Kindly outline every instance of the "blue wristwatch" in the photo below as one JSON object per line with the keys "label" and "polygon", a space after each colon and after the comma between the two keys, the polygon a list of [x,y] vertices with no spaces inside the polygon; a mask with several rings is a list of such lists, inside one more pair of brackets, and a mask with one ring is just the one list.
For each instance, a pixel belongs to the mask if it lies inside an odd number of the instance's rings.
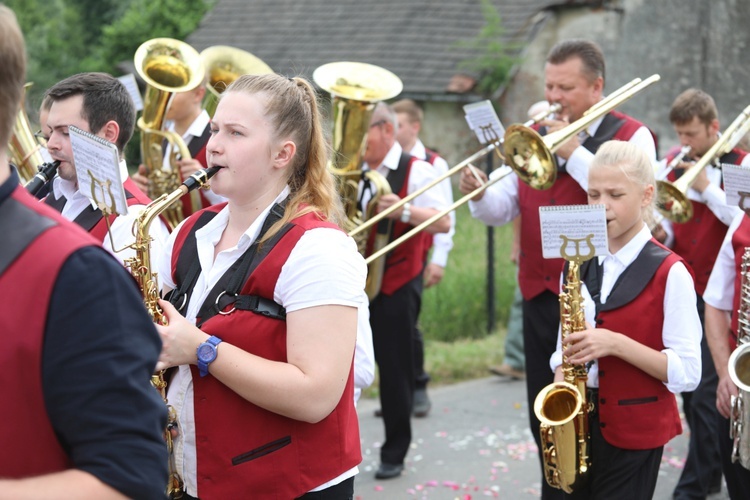
{"label": "blue wristwatch", "polygon": [[200,376],[204,378],[208,373],[209,364],[215,360],[217,356],[217,345],[223,341],[215,336],[211,336],[204,342],[199,345],[196,351]]}

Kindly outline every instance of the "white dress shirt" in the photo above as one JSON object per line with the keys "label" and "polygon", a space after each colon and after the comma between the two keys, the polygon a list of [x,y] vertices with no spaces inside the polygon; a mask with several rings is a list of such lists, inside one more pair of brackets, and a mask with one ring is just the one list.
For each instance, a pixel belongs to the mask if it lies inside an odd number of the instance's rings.
{"label": "white dress shirt", "polygon": [[740,211],[735,217],[730,224],[716,259],[703,296],[704,302],[719,310],[728,311],[733,311],[734,292],[734,284],[737,273],[734,250],[732,246],[732,239],[734,234],[745,216],[744,212]]}
{"label": "white dress shirt", "polygon": [[[210,117],[206,110],[202,110],[183,135],[182,138],[187,147],[194,138],[200,138],[210,122]],[[227,201],[224,197],[215,193],[210,189],[202,189],[202,193],[211,204],[217,204]],[[163,169],[167,171],[171,170],[169,158],[170,154],[165,154],[163,161]],[[171,120],[165,122],[165,129],[174,132],[175,123]]]}
{"label": "white dress shirt", "polygon": [[[689,200],[705,204],[714,215],[723,223],[728,227],[734,218],[742,211],[738,206],[728,206],[726,203],[726,195],[722,187],[722,170],[711,164],[704,168],[709,181],[708,187],[701,193],[691,187],[687,191],[687,196]],[[663,228],[667,234],[667,239],[664,243],[668,246],[672,246],[674,242],[674,234],[671,221],[665,218],[661,223]],[[667,163],[665,158],[658,165],[658,170],[656,176],[657,179],[665,179],[668,172],[666,171]],[[740,165],[744,166],[750,166],[750,153],[743,158]]]}
{"label": "white dress shirt", "polygon": [[[297,243],[283,266],[274,290],[273,300],[284,307],[287,313],[322,305],[340,305],[358,308],[358,329],[366,323],[369,329],[369,302],[364,291],[367,269],[353,239],[341,231],[327,228],[317,228],[305,232]],[[227,206],[195,234],[201,271],[188,304],[185,317],[193,323],[202,304],[212,288],[235,261],[242,256],[259,235],[263,223],[273,204],[286,198],[290,192],[287,186],[272,204],[268,205],[241,237],[237,246],[221,251],[214,259],[215,247],[228,224],[229,210]],[[167,399],[176,409],[182,432],[175,442],[175,457],[177,470],[181,472],[188,494],[197,496],[197,464],[192,376],[189,366],[180,366],[169,386]],[[179,225],[168,240],[159,269],[170,269],[175,240],[179,230]],[[359,468],[355,467],[337,478],[317,488],[322,489],[335,484],[356,474]],[[166,273],[162,282],[165,289],[175,288],[171,273]]]}
{"label": "white dress shirt", "polygon": [[[436,168],[424,161],[418,160],[413,162],[408,181],[407,194],[410,194],[427,184],[431,182],[439,176]],[[439,210],[445,209],[450,204],[445,198],[441,189],[429,189],[415,198],[411,203],[414,206],[424,208],[431,208]],[[403,149],[398,142],[394,143],[381,164],[374,170],[386,177],[389,172],[397,170]],[[362,196],[363,205],[366,206],[372,197],[373,192],[364,192]],[[363,170],[369,170],[373,167],[364,162]],[[360,183],[360,189],[362,189],[362,183]]]}
{"label": "white dress shirt", "polygon": [[[664,298],[664,319],[661,329],[663,342],[665,349],[661,351],[667,355],[667,377],[666,388],[673,393],[692,391],[697,387],[701,377],[701,353],[700,346],[702,331],[696,305],[696,297],[693,281],[687,268],[681,263],[677,263],[669,269]],[[644,223],[640,232],[615,254],[597,257],[603,268],[603,274],[600,295],[600,303],[604,305],[617,279],[634,261],[651,237],[650,232]],[[581,292],[584,299],[585,320],[595,326],[595,305],[585,284],[582,283]],[[561,333],[558,329],[557,349],[550,359],[550,367],[554,372],[562,363]],[[598,360],[589,368],[587,386],[598,387]]]}
{"label": "white dress shirt", "polygon": [[[485,190],[482,199],[476,202],[470,200],[469,205],[471,215],[489,225],[497,226],[505,224],[513,220],[520,212],[518,204],[518,176],[513,172]],[[588,186],[588,171],[594,155],[580,144],[574,151],[565,164],[567,172],[581,187],[586,193]],[[650,160],[655,164],[656,152],[653,137],[650,132],[645,126],[641,126],[628,141],[634,144],[646,152]],[[586,131],[588,135],[594,136],[605,117],[601,117],[590,125]],[[491,180],[512,170],[508,166],[504,166],[491,173],[490,178]],[[558,162],[565,161],[558,157]]]}
{"label": "white dress shirt", "polygon": [[[455,211],[451,211],[449,215],[451,220],[451,227],[448,233],[437,233],[433,235],[433,248],[430,262],[445,268],[447,264],[449,254],[453,246],[453,237],[455,233]],[[441,181],[436,188],[440,189],[445,199],[449,205],[453,203],[453,195],[450,177]],[[409,154],[421,160],[426,160],[427,157],[425,145],[418,139]],[[437,156],[432,165],[437,172],[438,177],[443,175],[449,171],[449,166],[443,157]]]}
{"label": "white dress shirt", "polygon": [[[102,243],[103,247],[124,265],[126,260],[135,256],[135,251],[128,247],[135,242],[133,231],[133,225],[138,216],[145,206],[140,204],[129,205],[127,214],[117,216],[112,224],[110,229],[111,235],[107,234]],[[90,205],[95,207],[92,201],[85,195],[79,191],[76,183],[68,181],[56,176],[53,180],[51,195],[57,200],[63,195],[67,200],[60,214],[67,219],[73,221]],[[152,238],[151,245],[152,258],[163,253],[165,243],[169,235],[167,227],[161,219],[157,218],[152,223],[149,229],[149,234]],[[119,165],[121,178],[127,180],[129,175],[126,162],[122,159]]]}

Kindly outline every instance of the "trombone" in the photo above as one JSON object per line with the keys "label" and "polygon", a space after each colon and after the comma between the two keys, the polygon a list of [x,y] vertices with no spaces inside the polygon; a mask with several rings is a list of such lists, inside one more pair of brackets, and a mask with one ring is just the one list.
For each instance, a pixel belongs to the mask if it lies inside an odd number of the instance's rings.
{"label": "trombone", "polygon": [[750,130],[750,105],[748,105],[707,152],[688,170],[678,179],[674,183],[664,180],[657,181],[657,190],[656,207],[660,214],[675,223],[685,223],[693,217],[693,204],[687,196],[687,192],[704,168],[710,164],[716,159],[730,152],[734,147]]}
{"label": "trombone", "polygon": [[[638,78],[630,82],[593,106],[579,119],[563,128],[542,137],[535,131],[524,124],[511,125],[506,131],[503,140],[498,143],[489,145],[451,169],[448,173],[453,173],[478,158],[503,145],[503,158],[509,168],[483,185],[460,199],[373,254],[366,258],[366,263],[373,261],[409,239],[434,222],[465,203],[514,171],[522,181],[536,189],[547,189],[553,185],[556,178],[557,168],[553,153],[571,138],[587,128],[594,122],[650,85],[660,80],[660,76],[656,73],[645,80]],[[365,225],[370,226],[413,198],[406,197],[355,229],[350,234],[360,231]],[[443,179],[436,179],[435,184]]]}
{"label": "trombone", "polygon": [[[502,161],[504,159],[497,148],[504,143],[504,138],[496,142],[491,143],[453,167],[427,184],[406,196],[393,205],[385,209],[365,222],[358,226],[349,233],[349,236],[353,236],[370,227],[386,217],[405,204],[411,201],[426,191],[439,184],[444,180],[458,172],[466,166],[494,151],[495,151]],[[561,108],[560,103],[555,103],[547,110],[539,113],[523,124],[529,127],[551,115],[557,113]]]}

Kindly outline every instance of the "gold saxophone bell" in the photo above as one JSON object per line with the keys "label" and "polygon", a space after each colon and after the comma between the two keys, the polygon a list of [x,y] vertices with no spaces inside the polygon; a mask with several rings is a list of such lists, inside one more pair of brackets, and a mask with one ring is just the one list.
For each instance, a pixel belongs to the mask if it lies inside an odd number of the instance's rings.
{"label": "gold saxophone bell", "polygon": [[[363,175],[361,168],[363,156],[366,148],[371,116],[377,103],[399,95],[404,85],[398,77],[386,69],[366,63],[350,62],[334,62],[318,67],[312,75],[317,85],[331,94],[333,130],[332,138],[333,154],[328,168],[336,175],[338,191],[343,203],[348,223],[344,229],[349,231],[361,224],[363,220],[373,217],[378,200],[384,195],[391,193],[390,185],[384,177],[372,169],[364,173],[375,191],[364,213],[359,209],[357,202],[358,187]],[[371,301],[379,292],[385,267],[385,258],[369,262],[366,291]],[[373,252],[388,244],[389,230],[376,234]],[[362,232],[355,240],[361,253],[365,255],[368,235]]]}
{"label": "gold saxophone bell", "polygon": [[[191,155],[181,136],[164,129],[166,115],[174,93],[190,91],[203,83],[205,73],[199,55],[192,47],[184,42],[169,38],[156,38],[142,43],[135,53],[134,62],[137,72],[147,85],[143,100],[144,105],[142,114],[137,123],[141,133],[141,155],[149,180],[149,195],[153,200],[164,194],[171,193],[181,185],[180,173],[175,163],[178,158],[189,159]],[[163,214],[173,228],[184,218],[181,204],[174,204]],[[163,146],[164,142],[168,143],[170,154],[170,170],[163,170],[164,152]],[[190,197],[193,211],[201,208],[200,198],[197,192],[192,192]],[[180,153],[173,153],[174,148],[178,149]]]}
{"label": "gold saxophone bell", "polygon": [[200,54],[207,76],[207,91],[203,101],[203,107],[212,118],[214,115],[220,94],[233,82],[239,77],[245,74],[253,74],[257,75],[273,73],[272,69],[263,61],[249,52],[229,46],[217,45],[204,49]]}
{"label": "gold saxophone bell", "polygon": [[728,373],[733,383],[737,386],[739,394],[731,397],[730,430],[730,437],[733,442],[731,457],[732,463],[739,462],[745,469],[750,469],[750,274],[750,247],[746,247],[741,260],[739,305],[737,313],[737,346],[733,351],[728,360]]}

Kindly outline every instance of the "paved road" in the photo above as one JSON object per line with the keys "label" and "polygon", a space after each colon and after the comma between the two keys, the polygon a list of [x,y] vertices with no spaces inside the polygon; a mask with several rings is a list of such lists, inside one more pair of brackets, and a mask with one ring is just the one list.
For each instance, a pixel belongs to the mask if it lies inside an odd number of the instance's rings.
{"label": "paved road", "polygon": [[[355,498],[363,500],[418,499],[474,500],[484,498],[517,499],[539,498],[541,475],[534,442],[528,429],[524,382],[497,377],[489,377],[459,384],[431,389],[429,393],[433,403],[432,413],[425,419],[413,419],[413,443],[406,460],[406,471],[401,477],[384,481],[373,478],[379,462],[379,448],[383,435],[382,420],[372,414],[379,405],[378,400],[362,399],[359,403],[360,429],[363,448],[363,462],[355,483]],[[672,440],[665,448],[655,495],[656,500],[668,500],[679,477],[687,445],[687,438],[685,434]],[[728,498],[724,493],[711,496],[709,500],[722,500]]]}

